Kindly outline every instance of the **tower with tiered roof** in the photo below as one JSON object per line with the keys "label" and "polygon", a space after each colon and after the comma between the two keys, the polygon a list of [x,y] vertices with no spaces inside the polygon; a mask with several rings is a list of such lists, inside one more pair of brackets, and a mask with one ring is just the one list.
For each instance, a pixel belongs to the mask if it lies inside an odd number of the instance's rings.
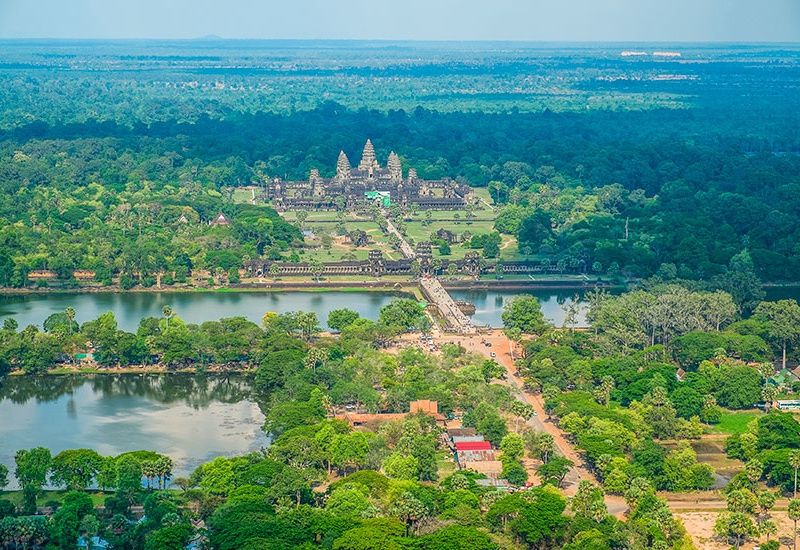
{"label": "tower with tiered roof", "polygon": [[374,147],[370,139],[367,139],[363,152],[361,160],[358,167],[361,171],[371,174],[380,169],[380,166],[376,158]]}
{"label": "tower with tiered roof", "polygon": [[388,172],[392,180],[397,181],[402,181],[402,167],[400,159],[398,155],[392,151],[389,155],[387,163]]}
{"label": "tower with tiered roof", "polygon": [[350,178],[351,166],[348,158],[344,151],[340,151],[339,156],[337,161],[336,172],[336,179],[340,181],[344,181]]}

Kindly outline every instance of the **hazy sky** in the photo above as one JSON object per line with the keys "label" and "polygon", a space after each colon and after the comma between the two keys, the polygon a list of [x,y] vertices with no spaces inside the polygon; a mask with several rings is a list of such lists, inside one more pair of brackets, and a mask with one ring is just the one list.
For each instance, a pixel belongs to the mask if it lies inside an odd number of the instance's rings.
{"label": "hazy sky", "polygon": [[0,0],[0,38],[44,37],[85,38],[193,38],[212,34],[228,38],[305,38],[463,40],[625,41],[800,41],[800,0],[370,0]]}

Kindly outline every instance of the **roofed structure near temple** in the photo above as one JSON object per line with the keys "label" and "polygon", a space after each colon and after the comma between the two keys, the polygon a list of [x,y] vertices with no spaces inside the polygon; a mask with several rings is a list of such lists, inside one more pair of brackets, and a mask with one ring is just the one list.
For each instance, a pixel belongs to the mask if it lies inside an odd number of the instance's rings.
{"label": "roofed structure near temple", "polygon": [[223,213],[220,212],[217,216],[210,224],[212,226],[226,226],[230,225],[230,223]]}
{"label": "roofed structure near temple", "polygon": [[365,143],[360,161],[354,169],[345,151],[340,151],[336,164],[334,177],[323,178],[318,169],[311,169],[308,180],[294,181],[284,181],[280,178],[275,178],[265,187],[265,199],[272,201],[274,207],[280,211],[301,209],[312,210],[334,210],[343,207],[352,209],[379,202],[378,206],[384,207],[393,204],[404,206],[413,204],[422,209],[457,210],[465,207],[471,190],[469,186],[460,184],[449,178],[433,180],[420,179],[412,167],[404,178],[401,158],[394,152],[390,152],[385,169],[379,162],[373,143],[368,139]]}

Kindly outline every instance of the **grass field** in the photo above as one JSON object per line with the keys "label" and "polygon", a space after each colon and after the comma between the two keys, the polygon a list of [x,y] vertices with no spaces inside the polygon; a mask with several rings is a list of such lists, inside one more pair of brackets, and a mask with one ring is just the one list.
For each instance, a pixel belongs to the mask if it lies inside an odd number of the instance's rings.
{"label": "grass field", "polygon": [[[322,212],[309,212],[303,224],[303,228],[313,231],[318,237],[307,237],[305,241],[306,246],[300,253],[303,260],[317,260],[323,262],[336,262],[350,259],[361,260],[366,259],[370,249],[378,249],[383,251],[385,257],[396,260],[402,256],[389,245],[387,236],[383,234],[376,222],[349,212],[343,218],[338,212],[324,211]],[[413,243],[429,240],[432,234],[443,228],[459,234],[467,232],[473,235],[494,232],[494,219],[498,211],[493,207],[486,188],[475,190],[482,201],[475,212],[476,218],[466,221],[464,212],[430,210],[430,221],[427,216],[428,212],[422,211],[415,212],[410,219],[405,221],[406,235]],[[364,247],[355,247],[335,233],[335,225],[342,221],[347,232],[357,229],[367,232],[371,238],[371,243]],[[500,247],[500,258],[509,261],[524,260],[525,256],[520,251],[516,238],[509,235],[503,235]],[[453,244],[451,248],[451,254],[445,256],[440,254],[438,248],[434,247],[434,257],[455,260],[461,259],[471,248],[462,244]],[[318,236],[323,234],[331,235],[335,240],[330,248],[323,247]],[[296,211],[281,212],[282,217],[291,223],[297,223]]]}
{"label": "grass field", "polygon": [[232,202],[239,204],[251,204],[253,199],[253,190],[249,188],[237,188],[233,190]]}
{"label": "grass field", "polygon": [[[368,256],[370,250],[377,249],[382,251],[385,257],[392,259],[400,258],[401,254],[390,246],[387,238],[381,231],[376,222],[348,220],[344,222],[346,231],[361,230],[367,233],[371,240],[370,245],[358,247],[354,246],[344,237],[335,234],[334,227],[330,224],[306,221],[304,226],[313,232],[314,236],[305,238],[306,248],[299,251],[302,261],[317,260],[323,262],[336,262],[350,259],[365,260]],[[326,249],[322,244],[320,236],[324,234],[334,237],[330,248]]]}
{"label": "grass field", "polygon": [[722,416],[719,424],[714,425],[711,429],[711,433],[734,434],[741,434],[747,430],[747,425],[753,420],[764,414],[760,411],[750,411],[725,411]]}

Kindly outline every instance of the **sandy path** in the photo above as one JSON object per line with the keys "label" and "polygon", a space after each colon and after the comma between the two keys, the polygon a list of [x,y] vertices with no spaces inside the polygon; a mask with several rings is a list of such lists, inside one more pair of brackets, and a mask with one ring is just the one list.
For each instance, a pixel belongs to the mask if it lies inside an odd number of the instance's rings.
{"label": "sandy path", "polygon": [[[546,418],[542,396],[524,390],[524,382],[515,372],[513,342],[499,330],[493,330],[488,333],[476,336],[441,335],[436,337],[437,344],[454,343],[461,345],[469,352],[493,359],[506,368],[506,381],[517,398],[531,405],[537,414],[528,421],[529,426],[539,431],[544,431],[551,434],[559,454],[572,461],[574,465],[564,482],[564,492],[568,497],[575,494],[579,481],[584,480],[597,484],[596,478],[584,465],[582,458],[555,423],[542,420]],[[622,497],[613,495],[606,495],[605,500],[610,513],[621,518],[627,509],[627,505]],[[491,343],[490,347],[483,344],[481,340]],[[497,355],[491,358],[492,352]]]}

